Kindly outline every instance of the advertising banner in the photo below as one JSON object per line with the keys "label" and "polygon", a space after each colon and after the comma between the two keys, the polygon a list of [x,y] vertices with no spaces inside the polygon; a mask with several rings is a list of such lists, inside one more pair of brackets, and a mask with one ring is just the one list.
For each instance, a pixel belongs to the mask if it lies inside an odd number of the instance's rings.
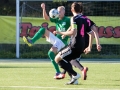
{"label": "advertising banner", "polygon": [[[28,36],[28,37],[32,38],[37,31],[42,27],[47,27],[49,31],[53,31],[57,28],[55,28],[55,24],[45,20],[41,18],[33,18],[33,17],[31,18],[23,17],[22,20],[20,18],[20,22],[21,20],[22,22],[20,25],[20,37],[24,36]],[[15,42],[16,38],[15,40],[16,36],[16,17],[0,16],[0,32],[1,30],[0,35],[0,43]],[[120,25],[118,26],[114,26],[116,27],[110,26],[97,26],[97,28],[99,35],[101,44],[120,44]]]}

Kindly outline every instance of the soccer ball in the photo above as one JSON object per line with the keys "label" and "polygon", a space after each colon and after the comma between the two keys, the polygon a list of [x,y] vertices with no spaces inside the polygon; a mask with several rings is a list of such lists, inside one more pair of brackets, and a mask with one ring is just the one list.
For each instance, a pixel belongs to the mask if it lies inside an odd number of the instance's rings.
{"label": "soccer ball", "polygon": [[54,19],[58,18],[59,16],[58,10],[54,8],[49,11],[49,16]]}

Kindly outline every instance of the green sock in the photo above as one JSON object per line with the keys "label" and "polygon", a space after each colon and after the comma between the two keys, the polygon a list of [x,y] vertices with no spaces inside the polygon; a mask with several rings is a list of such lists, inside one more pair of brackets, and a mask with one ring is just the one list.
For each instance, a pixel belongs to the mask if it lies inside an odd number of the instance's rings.
{"label": "green sock", "polygon": [[60,72],[58,65],[55,61],[54,58],[55,60],[55,56],[54,52],[50,51],[49,50],[48,55],[57,73],[61,73]]}
{"label": "green sock", "polygon": [[45,28],[40,28],[38,31],[31,40],[32,42],[33,43],[34,43],[39,39],[45,34]]}

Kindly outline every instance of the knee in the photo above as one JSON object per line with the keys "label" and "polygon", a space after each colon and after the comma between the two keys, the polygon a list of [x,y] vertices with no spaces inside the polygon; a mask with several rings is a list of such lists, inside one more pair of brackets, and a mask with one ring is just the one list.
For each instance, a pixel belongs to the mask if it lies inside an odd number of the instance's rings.
{"label": "knee", "polygon": [[54,56],[54,52],[50,51],[48,51],[48,55],[51,61],[53,61],[53,59],[52,59]]}
{"label": "knee", "polygon": [[50,58],[51,54],[51,51],[48,51],[48,55]]}
{"label": "knee", "polygon": [[57,63],[63,59],[59,56],[59,55],[58,53],[55,58],[55,62]]}

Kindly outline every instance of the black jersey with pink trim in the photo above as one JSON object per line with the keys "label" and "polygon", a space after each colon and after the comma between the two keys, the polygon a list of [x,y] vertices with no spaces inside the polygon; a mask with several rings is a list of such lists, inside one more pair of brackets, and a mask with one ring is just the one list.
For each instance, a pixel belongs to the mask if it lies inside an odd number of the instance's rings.
{"label": "black jersey with pink trim", "polygon": [[[81,16],[86,19],[87,19],[87,22],[90,28],[94,25],[97,25],[95,23],[86,16],[82,14]],[[85,34],[85,48],[88,47],[89,43],[89,36],[86,32]],[[91,29],[91,31],[92,31],[92,30]]]}
{"label": "black jersey with pink trim", "polygon": [[97,25],[95,23],[86,16],[82,14],[81,14],[83,18],[87,19],[87,21],[89,25],[90,29],[93,25]]}
{"label": "black jersey with pink trim", "polygon": [[71,43],[70,42],[71,47],[78,48],[84,48],[85,46],[85,33],[90,31],[90,29],[87,22],[85,18],[82,18],[82,16],[80,14],[73,17],[73,25],[74,23],[77,27],[77,32],[75,36],[72,36],[70,41]]}

